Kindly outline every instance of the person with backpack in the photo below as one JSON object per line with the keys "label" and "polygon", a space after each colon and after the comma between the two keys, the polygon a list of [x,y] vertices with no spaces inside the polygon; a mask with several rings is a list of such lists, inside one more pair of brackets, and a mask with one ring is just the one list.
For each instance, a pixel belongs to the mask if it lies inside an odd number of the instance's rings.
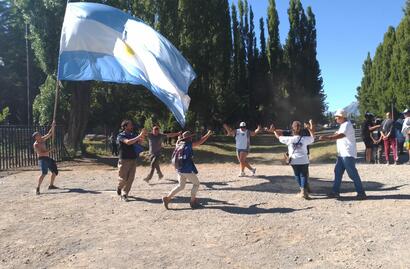
{"label": "person with backpack", "polygon": [[248,130],[245,122],[241,122],[238,129],[233,130],[226,124],[223,125],[227,136],[232,136],[235,138],[237,154],[238,162],[239,160],[240,170],[239,177],[243,177],[246,176],[244,169],[247,168],[251,171],[253,177],[256,172],[256,168],[254,168],[248,163],[247,158],[248,153],[249,155],[250,145],[250,137],[255,136],[262,131],[261,126],[258,125],[257,130],[253,131]]}
{"label": "person with backpack", "polygon": [[308,151],[307,147],[314,142],[314,131],[312,122],[308,125],[305,126],[308,131],[310,135],[306,136],[302,131],[303,130],[301,122],[295,120],[292,124],[292,136],[283,136],[281,131],[274,128],[273,124],[269,130],[269,132],[273,132],[282,144],[286,144],[288,147],[288,153],[289,159],[288,164],[291,165],[294,172],[294,176],[299,186],[300,190],[299,196],[305,199],[309,199],[308,190],[309,162]]}
{"label": "person with backpack", "polygon": [[190,206],[193,210],[202,206],[198,201],[196,197],[199,187],[200,183],[198,177],[197,178],[198,171],[193,161],[193,148],[197,147],[201,145],[206,142],[208,138],[212,135],[212,131],[209,130],[199,141],[193,142],[192,140],[193,134],[189,131],[184,132],[179,138],[176,144],[176,147],[172,155],[172,162],[177,172],[178,176],[178,180],[179,184],[166,196],[162,197],[164,207],[168,210],[169,208],[168,206],[174,196],[185,188],[186,182],[188,179],[193,185],[191,192]]}

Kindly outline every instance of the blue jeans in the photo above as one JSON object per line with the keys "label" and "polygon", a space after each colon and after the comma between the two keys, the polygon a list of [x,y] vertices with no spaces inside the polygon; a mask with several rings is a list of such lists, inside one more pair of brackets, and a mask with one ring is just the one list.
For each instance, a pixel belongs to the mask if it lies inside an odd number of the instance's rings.
{"label": "blue jeans", "polygon": [[291,165],[293,169],[294,173],[294,176],[300,188],[305,188],[307,184],[308,178],[308,169],[309,165],[307,164],[303,164],[305,165]]}
{"label": "blue jeans", "polygon": [[353,157],[337,157],[337,159],[334,171],[335,176],[333,188],[333,192],[335,193],[339,193],[343,175],[346,169],[348,175],[353,182],[357,193],[364,193],[364,191],[361,180],[355,165],[356,161],[357,160]]}

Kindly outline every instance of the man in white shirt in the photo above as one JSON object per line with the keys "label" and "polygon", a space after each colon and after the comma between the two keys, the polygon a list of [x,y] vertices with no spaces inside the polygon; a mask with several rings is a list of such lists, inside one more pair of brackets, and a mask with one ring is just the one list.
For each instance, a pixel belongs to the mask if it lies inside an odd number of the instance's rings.
{"label": "man in white shirt", "polygon": [[403,136],[405,136],[405,139],[404,148],[408,150],[409,155],[409,159],[408,163],[410,166],[410,111],[409,109],[405,109],[403,112],[405,118],[403,124],[401,132],[402,132]]}
{"label": "man in white shirt", "polygon": [[354,183],[358,199],[365,199],[367,197],[362,185],[361,179],[355,165],[357,156],[355,132],[353,127],[350,121],[348,121],[346,112],[340,108],[335,114],[336,121],[340,126],[339,130],[333,135],[320,136],[318,140],[326,141],[337,140],[337,160],[334,171],[335,176],[334,180],[333,191],[329,195],[329,197],[336,198],[340,197],[339,193],[343,175],[346,170],[350,178]]}

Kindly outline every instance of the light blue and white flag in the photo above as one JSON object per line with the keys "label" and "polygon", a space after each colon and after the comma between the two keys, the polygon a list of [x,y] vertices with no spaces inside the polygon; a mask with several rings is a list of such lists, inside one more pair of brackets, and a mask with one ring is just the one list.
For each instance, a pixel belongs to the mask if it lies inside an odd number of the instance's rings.
{"label": "light blue and white flag", "polygon": [[162,101],[172,112],[181,125],[185,126],[185,115],[188,109],[190,101],[188,94],[188,88],[196,76],[191,66],[176,48],[164,37],[152,28],[141,21],[118,9],[105,5],[94,3],[76,2],[67,4],[67,6],[61,35],[58,74],[58,80],[72,80],[77,81],[92,80],[143,85]]}

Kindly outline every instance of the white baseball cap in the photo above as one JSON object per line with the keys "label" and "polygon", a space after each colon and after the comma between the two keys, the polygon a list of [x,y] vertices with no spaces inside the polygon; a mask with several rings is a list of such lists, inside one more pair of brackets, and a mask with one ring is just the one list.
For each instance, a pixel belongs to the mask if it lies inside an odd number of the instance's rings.
{"label": "white baseball cap", "polygon": [[246,123],[245,122],[241,122],[239,125],[239,127],[246,127]]}
{"label": "white baseball cap", "polygon": [[410,110],[407,108],[401,113],[406,114],[410,113]]}
{"label": "white baseball cap", "polygon": [[347,118],[347,114],[345,110],[341,109],[339,109],[335,112],[334,116],[336,117],[340,117]]}

